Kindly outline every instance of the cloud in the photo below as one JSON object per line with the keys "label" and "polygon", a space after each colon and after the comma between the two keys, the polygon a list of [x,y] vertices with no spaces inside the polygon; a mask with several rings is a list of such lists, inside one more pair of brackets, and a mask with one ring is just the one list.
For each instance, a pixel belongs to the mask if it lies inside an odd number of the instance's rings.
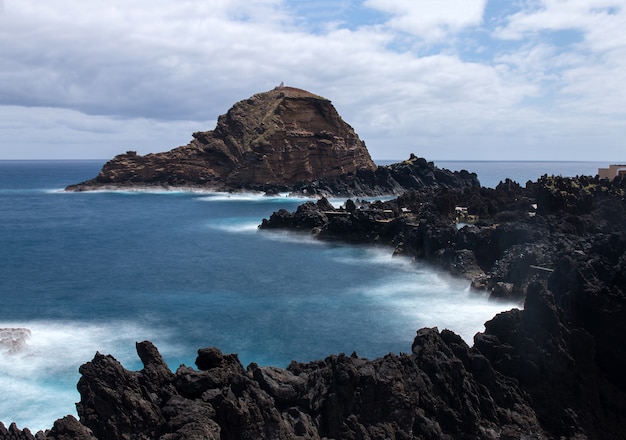
{"label": "cloud", "polygon": [[42,5],[35,2],[12,2],[2,22],[2,38],[12,42],[4,48],[0,68],[3,102],[12,104],[32,106],[61,106],[75,109],[91,114],[113,114],[159,118],[170,118],[175,115],[182,119],[201,116],[200,106],[208,91],[219,86],[232,90],[253,73],[261,73],[254,56],[267,48],[267,39],[284,40],[285,36],[273,31],[274,23],[279,21],[272,6],[277,2],[264,1],[250,2],[233,1],[199,2],[134,2],[128,6],[125,2],[81,2],[73,0],[53,0]]}
{"label": "cloud", "polygon": [[417,1],[411,0],[365,0],[364,5],[391,15],[391,17],[387,23],[390,27],[418,36],[427,40],[440,40],[467,27],[481,25],[487,0],[421,0]]}
{"label": "cloud", "polygon": [[[518,73],[534,81],[542,90],[542,96],[552,94],[554,98],[554,111],[586,114],[591,118],[595,115],[604,114],[610,117],[625,117],[626,110],[618,103],[625,102],[626,93],[621,85],[626,79],[626,36],[622,30],[626,27],[626,12],[622,1],[610,0],[546,0],[539,2],[538,7],[522,10],[510,16],[508,22],[495,30],[494,36],[502,39],[523,41],[523,46],[510,53],[498,57],[498,61],[508,64]],[[557,41],[563,32],[570,32],[564,41]]]}
{"label": "cloud", "polygon": [[209,125],[214,126],[217,121],[159,121],[143,118],[120,119],[107,116],[88,115],[74,110],[43,107],[25,107],[4,105],[0,107],[0,131],[2,138],[0,145],[0,160],[21,159],[109,159],[128,150],[135,150],[142,154],[168,150],[174,147],[188,143],[191,139],[191,133],[205,129]]}
{"label": "cloud", "polygon": [[[188,142],[193,131],[213,129],[215,119],[237,101],[284,82],[327,97],[366,142],[374,158],[402,159],[411,152],[435,159],[489,157],[558,158],[563,146],[583,145],[584,139],[602,139],[603,148],[586,154],[618,157],[623,150],[614,134],[624,129],[623,83],[626,70],[624,12],[615,1],[545,1],[522,8],[483,1],[384,1],[378,0],[305,3],[294,0],[146,1],[6,0],[0,16],[0,131],[0,158],[16,155],[14,143],[20,143],[23,154],[50,156],[51,144],[61,157],[108,157],[131,148],[146,152],[171,148]],[[579,133],[578,140],[570,138],[569,133]],[[543,148],[527,148],[544,142]]]}
{"label": "cloud", "polygon": [[[530,34],[546,31],[554,31],[574,29],[587,33],[592,37],[608,25],[616,31],[615,26],[623,20],[623,1],[619,0],[542,0],[538,2],[531,3],[528,7],[510,16],[506,25],[498,28],[496,34],[499,38],[520,39]],[[616,35],[619,42],[623,43],[623,39]]]}

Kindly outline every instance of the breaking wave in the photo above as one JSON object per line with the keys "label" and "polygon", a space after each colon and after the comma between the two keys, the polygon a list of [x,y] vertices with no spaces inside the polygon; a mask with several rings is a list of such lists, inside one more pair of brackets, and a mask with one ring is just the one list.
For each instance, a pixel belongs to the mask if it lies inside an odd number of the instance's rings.
{"label": "breaking wave", "polygon": [[160,342],[160,349],[164,354],[170,350],[166,339],[153,328],[148,329],[129,322],[111,322],[104,324],[93,324],[78,322],[0,322],[0,420],[5,423],[16,422],[19,428],[28,427],[33,432],[51,428],[53,421],[70,413],[76,415],[74,403],[80,399],[76,386],[79,378],[78,367],[93,358],[96,351],[111,354],[130,370],[142,368],[135,351],[136,336]]}

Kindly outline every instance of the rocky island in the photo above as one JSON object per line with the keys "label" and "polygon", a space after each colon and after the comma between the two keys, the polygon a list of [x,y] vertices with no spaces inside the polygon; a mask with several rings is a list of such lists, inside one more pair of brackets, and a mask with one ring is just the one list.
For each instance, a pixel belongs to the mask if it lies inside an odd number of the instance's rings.
{"label": "rocky island", "polygon": [[426,186],[439,187],[468,187],[480,185],[475,175],[465,171],[455,172],[439,169],[423,160],[376,167],[364,143],[350,126],[339,115],[329,100],[301,89],[281,86],[237,103],[224,115],[220,116],[215,130],[193,133],[193,140],[187,145],[165,152],[140,156],[134,150],[121,154],[105,164],[98,176],[93,179],[66,187],[67,191],[78,191],[159,187],[200,189],[219,191],[258,191],[268,193],[286,192],[310,195],[372,196],[398,193]]}
{"label": "rocky island", "polygon": [[[97,179],[69,188],[75,190],[142,185],[205,185],[230,190],[243,189],[305,191],[314,195],[397,193],[395,200],[367,202],[353,198],[337,209],[324,198],[302,204],[295,212],[279,211],[262,221],[261,228],[285,228],[325,239],[389,245],[390,252],[433,263],[469,280],[476,290],[489,292],[492,297],[517,298],[523,307],[499,314],[485,324],[485,331],[475,335],[472,347],[451,331],[435,328],[420,328],[408,353],[392,353],[377,359],[362,359],[357,353],[335,354],[311,363],[293,362],[285,368],[241,364],[236,354],[224,354],[216,347],[199,348],[195,368],[183,365],[171,372],[154,345],[146,340],[135,345],[144,369],[130,372],[111,356],[99,353],[80,367],[78,420],[71,415],[56,421],[50,430],[33,435],[29,430],[0,424],[0,439],[301,439],[626,439],[626,347],[621,337],[626,331],[626,179],[603,180],[596,177],[567,178],[546,175],[523,187],[508,179],[493,189],[480,187],[474,173],[449,173],[416,156],[389,167],[373,167],[363,143],[347,128],[340,135],[317,136],[314,128],[299,136],[305,117],[293,114],[294,123],[280,133],[265,129],[281,125],[271,118],[256,116],[259,141],[241,145],[240,139],[250,139],[252,131],[232,121],[247,119],[246,111],[254,100],[271,99],[269,115],[286,115],[302,99],[331,114],[329,103],[297,89],[277,89],[234,106],[220,121],[215,131],[197,135],[189,146],[145,157],[123,154],[107,164]],[[294,167],[269,161],[285,159],[287,132],[304,163],[316,162],[331,144],[336,165]]]}

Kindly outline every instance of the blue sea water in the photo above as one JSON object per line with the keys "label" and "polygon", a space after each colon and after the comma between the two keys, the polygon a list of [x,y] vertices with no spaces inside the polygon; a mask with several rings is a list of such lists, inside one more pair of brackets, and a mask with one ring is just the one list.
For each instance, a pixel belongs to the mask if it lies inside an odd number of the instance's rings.
{"label": "blue sea water", "polygon": [[[31,335],[23,349],[12,352],[0,343],[0,421],[37,430],[51,427],[54,419],[76,412],[78,368],[98,351],[114,355],[128,369],[141,369],[134,343],[146,339],[154,342],[173,371],[181,364],[193,365],[197,348],[215,346],[227,353],[237,353],[244,366],[251,362],[284,367],[292,360],[304,362],[343,352],[373,358],[392,352],[409,352],[416,329],[428,326],[453,329],[469,343],[487,319],[518,304],[496,303],[469,291],[468,284],[423,264],[391,256],[391,249],[318,242],[305,235],[257,230],[260,220],[281,208],[294,210],[303,199],[189,192],[111,192],[65,193],[62,187],[96,176],[104,161],[0,161],[0,328],[29,328]],[[544,173],[565,175],[594,174],[600,164],[576,162],[436,162],[441,168],[475,170],[485,186],[494,186],[507,176],[523,183]]]}

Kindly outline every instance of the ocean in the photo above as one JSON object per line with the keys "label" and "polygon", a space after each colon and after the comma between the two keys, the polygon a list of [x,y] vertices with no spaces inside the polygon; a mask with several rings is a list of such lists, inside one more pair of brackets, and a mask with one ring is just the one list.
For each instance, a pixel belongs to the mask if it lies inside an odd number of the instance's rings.
{"label": "ocean", "polygon": [[[241,362],[285,367],[293,360],[305,362],[344,352],[369,358],[409,351],[417,329],[424,327],[448,328],[460,334],[471,346],[474,333],[484,330],[483,323],[502,311],[521,305],[489,301],[483,296],[469,291],[468,284],[422,263],[392,256],[390,248],[319,242],[304,234],[258,231],[257,225],[279,208],[294,210],[304,199],[238,194],[150,191],[65,193],[63,187],[95,176],[105,161],[0,161],[0,421],[36,430],[50,428],[55,419],[76,413],[78,368],[98,351],[115,356],[127,369],[136,370],[142,367],[135,351],[135,341],[152,340],[172,370],[183,364],[193,366],[198,348],[216,346],[226,353],[238,353]],[[483,185],[492,187],[507,176],[523,184],[545,173],[568,176],[596,174],[597,168],[608,164],[592,162],[435,162],[437,166],[454,170],[464,168],[477,173]],[[29,329],[25,345],[10,351],[7,341],[8,327]],[[338,206],[345,200],[331,200]]]}

